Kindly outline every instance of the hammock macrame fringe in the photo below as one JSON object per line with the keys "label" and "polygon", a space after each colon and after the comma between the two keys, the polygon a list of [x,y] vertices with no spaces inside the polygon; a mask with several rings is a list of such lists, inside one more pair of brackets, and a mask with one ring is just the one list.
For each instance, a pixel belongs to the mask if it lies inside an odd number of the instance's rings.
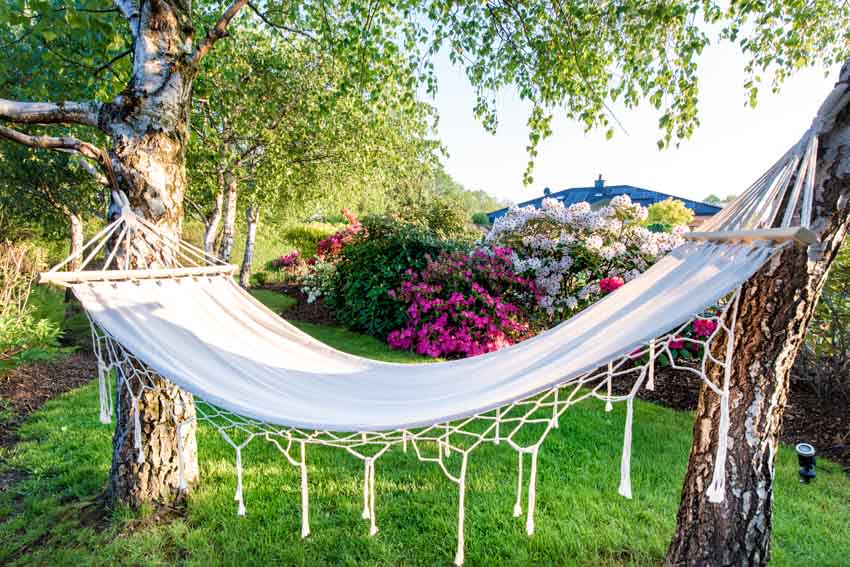
{"label": "hammock macrame fringe", "polygon": [[[734,336],[733,332],[739,294],[739,289],[718,310],[698,317],[714,321],[715,328],[711,335],[702,339],[684,337],[693,320],[597,370],[567,381],[538,395],[465,419],[412,430],[341,433],[282,427],[239,416],[221,408],[201,402],[197,406],[197,415],[187,417],[180,408],[172,408],[177,437],[179,489],[186,490],[184,444],[184,426],[196,420],[212,425],[234,451],[236,478],[234,497],[238,517],[247,515],[243,468],[243,451],[257,436],[272,443],[290,464],[299,469],[301,500],[301,538],[310,535],[308,481],[307,444],[342,448],[363,462],[363,504],[360,516],[369,523],[368,532],[372,537],[379,533],[376,511],[376,462],[394,446],[406,454],[410,446],[418,460],[437,464],[448,478],[458,486],[458,544],[454,559],[456,566],[464,563],[464,531],[468,458],[473,450],[486,443],[497,445],[508,444],[517,454],[516,498],[512,512],[517,519],[525,513],[525,529],[528,537],[534,534],[539,450],[549,433],[558,428],[561,416],[573,405],[589,398],[599,399],[607,410],[622,402],[626,407],[618,493],[625,498],[632,498],[631,460],[633,437],[634,401],[641,388],[650,388],[658,358],[665,356],[675,369],[696,373],[721,400],[721,414],[713,480],[706,494],[711,502],[722,502],[725,495],[725,460],[728,430],[728,394]],[[144,461],[140,403],[146,391],[159,389],[153,372],[92,321],[93,334],[98,355],[101,417],[111,417],[110,373],[116,378],[116,393],[125,388],[130,395],[136,449],[140,463]],[[669,348],[672,341],[685,341],[704,355],[699,363],[679,364]],[[707,376],[712,365],[722,365],[724,380],[720,386],[713,384]],[[625,395],[614,392],[614,382],[630,385]],[[452,474],[448,461],[459,461],[459,471]],[[717,347],[718,337],[725,337],[725,348]],[[538,431],[530,443],[526,431]],[[723,359],[716,358],[711,352],[722,352]],[[527,479],[523,462],[528,459]]]}

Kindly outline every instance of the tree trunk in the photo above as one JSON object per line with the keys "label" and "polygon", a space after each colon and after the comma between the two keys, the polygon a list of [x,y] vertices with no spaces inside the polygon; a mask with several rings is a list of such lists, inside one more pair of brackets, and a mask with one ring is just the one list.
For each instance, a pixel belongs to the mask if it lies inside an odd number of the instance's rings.
{"label": "tree trunk", "polygon": [[[666,565],[763,565],[770,559],[774,467],[781,422],[788,395],[790,369],[802,344],[807,325],[813,313],[829,269],[848,230],[850,178],[850,113],[843,107],[827,133],[821,135],[818,157],[815,217],[812,226],[822,240],[817,250],[795,245],[785,250],[759,271],[742,289],[734,344],[733,369],[730,381],[730,426],[725,500],[719,504],[710,503],[705,495],[712,478],[720,410],[720,399],[703,386],[695,418],[692,447],[678,514],[678,528],[667,554]],[[710,377],[717,384],[721,384],[721,369],[713,368]],[[848,77],[846,68],[841,79]]]}
{"label": "tree trunk", "polygon": [[[83,227],[82,218],[66,207],[64,211],[69,223],[70,254],[74,259],[70,261],[67,269],[70,271],[76,271],[80,269],[82,259],[79,255],[84,243]],[[73,298],[73,294],[70,288],[66,288],[65,303],[70,304]]]}
{"label": "tree trunk", "polygon": [[[173,2],[142,2],[138,16],[138,34],[135,42],[133,79],[123,94],[111,104],[104,117],[105,129],[113,141],[108,155],[118,185],[128,195],[133,211],[175,237],[179,236],[183,212],[182,203],[186,187],[185,152],[189,134],[189,115],[193,70],[187,61],[190,54],[192,29],[188,4]],[[114,437],[110,490],[113,501],[136,507],[147,502],[169,504],[181,497],[178,482],[178,448],[175,423],[170,414],[173,410],[180,418],[191,420],[196,413],[192,396],[153,373],[150,384],[131,379],[118,392],[116,429]],[[137,233],[130,259],[130,267],[166,267],[173,264],[170,247]],[[198,474],[194,420],[182,428],[184,478],[190,484],[196,482]],[[138,397],[144,461],[140,464],[135,446],[133,400]],[[131,378],[131,366],[122,369],[126,377]]]}
{"label": "tree trunk", "polygon": [[220,190],[215,194],[214,208],[207,217],[205,221],[204,239],[203,240],[205,254],[212,259],[215,255],[215,244],[219,226],[222,216],[224,194]]}
{"label": "tree trunk", "polygon": [[[83,233],[83,223],[81,217],[69,210],[65,213],[69,223],[70,253],[73,256],[77,255],[82,248],[84,236]],[[76,257],[69,263],[68,271],[78,271],[83,258]]]}
{"label": "tree trunk", "polygon": [[238,188],[236,175],[229,171],[225,173],[226,196],[224,218],[221,240],[219,248],[219,258],[228,263],[231,259],[234,242],[237,206],[237,192]]}
{"label": "tree trunk", "polygon": [[259,220],[260,212],[259,206],[255,204],[250,204],[246,210],[247,231],[245,248],[241,268],[239,282],[242,287],[246,289],[250,288],[250,278],[255,247],[256,235]]}

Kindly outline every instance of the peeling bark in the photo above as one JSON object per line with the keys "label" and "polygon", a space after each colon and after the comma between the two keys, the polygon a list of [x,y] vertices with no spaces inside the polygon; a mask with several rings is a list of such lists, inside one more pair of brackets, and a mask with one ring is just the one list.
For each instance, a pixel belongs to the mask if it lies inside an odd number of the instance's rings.
{"label": "peeling bark", "polygon": [[230,261],[232,254],[235,236],[236,226],[236,219],[238,195],[238,187],[236,175],[228,171],[224,173],[225,185],[225,193],[226,197],[224,211],[224,219],[218,255],[220,259],[226,262]]}
{"label": "peeling bark", "polygon": [[247,231],[245,248],[240,273],[239,282],[240,286],[246,289],[250,288],[250,278],[255,247],[256,237],[260,214],[259,206],[252,204],[246,210]]}
{"label": "peeling bark", "polygon": [[205,226],[203,239],[204,251],[207,256],[211,258],[215,257],[215,245],[222,216],[224,194],[218,191],[215,196],[213,209],[206,217],[204,222]]}
{"label": "peeling bark", "polygon": [[[788,395],[790,370],[802,343],[830,267],[850,227],[850,111],[846,108],[841,111],[829,132],[821,136],[818,162],[815,218],[811,227],[819,233],[821,242],[817,249],[808,250],[798,245],[785,249],[743,286],[735,332],[733,368],[730,383],[730,427],[725,501],[719,504],[710,504],[705,493],[712,479],[720,409],[720,398],[703,386],[695,416],[692,447],[678,514],[678,528],[667,554],[665,565],[765,565],[770,557],[774,468],[781,422]],[[722,380],[721,369],[715,366],[709,378],[719,385]]]}

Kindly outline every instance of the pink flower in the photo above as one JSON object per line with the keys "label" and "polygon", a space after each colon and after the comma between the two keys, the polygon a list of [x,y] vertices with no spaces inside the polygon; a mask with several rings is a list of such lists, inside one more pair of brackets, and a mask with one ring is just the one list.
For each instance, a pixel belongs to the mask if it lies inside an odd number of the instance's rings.
{"label": "pink flower", "polygon": [[672,339],[668,341],[668,345],[670,349],[676,350],[684,348],[685,344],[685,341],[678,337],[676,339]]}
{"label": "pink flower", "polygon": [[622,286],[625,282],[621,277],[615,276],[614,277],[602,278],[599,282],[600,289],[603,293],[607,294],[612,292]]}
{"label": "pink flower", "polygon": [[717,324],[716,321],[709,319],[696,319],[692,325],[694,336],[701,338],[705,338],[711,336],[717,328]]}

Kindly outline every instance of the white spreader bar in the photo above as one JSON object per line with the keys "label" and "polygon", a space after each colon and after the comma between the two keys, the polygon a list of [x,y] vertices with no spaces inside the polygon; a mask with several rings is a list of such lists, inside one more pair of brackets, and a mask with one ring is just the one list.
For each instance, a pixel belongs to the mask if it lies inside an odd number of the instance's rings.
{"label": "white spreader bar", "polygon": [[181,277],[196,277],[233,274],[237,267],[231,264],[225,265],[154,269],[109,270],[66,272],[44,272],[40,274],[39,283],[52,283],[62,285],[68,285],[80,283],[100,281],[113,281],[172,278]]}
{"label": "white spreader bar", "polygon": [[682,235],[688,240],[717,241],[730,242],[728,241],[751,242],[759,240],[777,242],[777,243],[794,240],[807,245],[815,244],[819,241],[818,236],[811,230],[801,227],[790,227],[788,228],[778,228],[753,230],[702,232],[693,232]]}

